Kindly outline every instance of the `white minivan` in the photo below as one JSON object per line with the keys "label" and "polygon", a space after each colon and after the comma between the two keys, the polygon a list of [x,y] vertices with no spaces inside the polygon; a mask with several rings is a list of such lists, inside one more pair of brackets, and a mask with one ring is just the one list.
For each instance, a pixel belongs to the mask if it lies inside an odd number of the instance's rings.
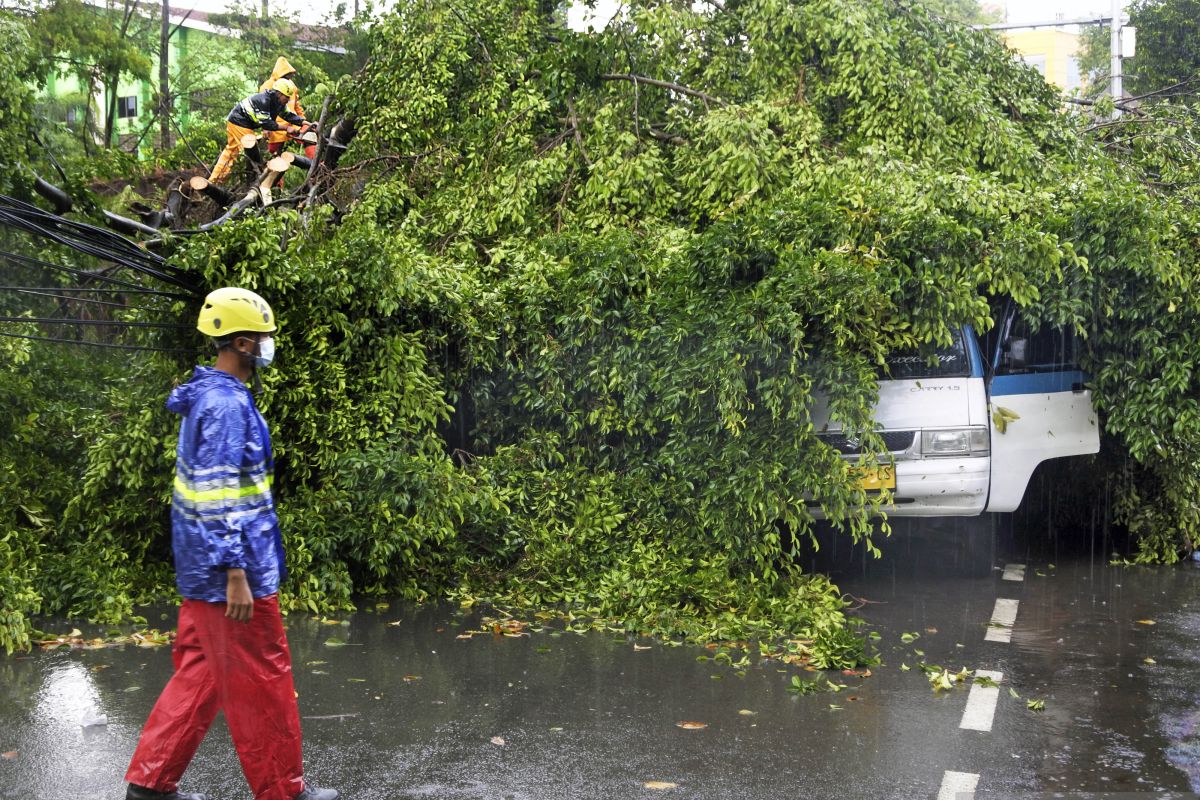
{"label": "white minivan", "polygon": [[[984,512],[1012,512],[1019,506],[1035,467],[1049,459],[1096,453],[1099,449],[1099,429],[1085,375],[1079,364],[1080,339],[1069,329],[1046,327],[1034,330],[1011,301],[1000,304],[997,325],[985,336],[977,336],[968,325],[957,329],[953,343],[930,352],[893,354],[879,382],[879,398],[874,417],[888,452],[877,457],[881,467],[864,475],[864,488],[889,490],[892,502],[881,509],[889,516],[930,517],[976,516]],[[862,455],[859,441],[843,433],[818,404],[814,416],[823,440],[853,462]]]}

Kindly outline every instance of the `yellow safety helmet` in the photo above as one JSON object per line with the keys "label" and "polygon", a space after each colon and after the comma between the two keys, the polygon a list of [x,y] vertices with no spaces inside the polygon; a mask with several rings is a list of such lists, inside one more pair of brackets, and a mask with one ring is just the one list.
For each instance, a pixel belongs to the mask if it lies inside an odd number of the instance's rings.
{"label": "yellow safety helmet", "polygon": [[286,78],[280,78],[272,84],[271,89],[281,93],[290,98],[295,98],[298,94],[298,88],[294,82]]}
{"label": "yellow safety helmet", "polygon": [[261,296],[250,290],[234,287],[226,287],[215,290],[208,294],[199,315],[197,329],[207,336],[217,338],[240,332],[251,332],[270,333],[277,329],[273,313],[269,305]]}

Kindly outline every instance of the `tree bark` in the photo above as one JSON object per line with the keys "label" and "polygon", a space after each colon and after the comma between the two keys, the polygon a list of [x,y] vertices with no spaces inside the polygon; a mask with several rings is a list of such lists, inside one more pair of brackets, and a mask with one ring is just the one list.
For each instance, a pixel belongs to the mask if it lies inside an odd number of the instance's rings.
{"label": "tree bark", "polygon": [[193,191],[202,193],[221,207],[224,208],[230,205],[233,201],[233,196],[220,186],[210,183],[204,176],[193,176],[189,182],[189,186]]}
{"label": "tree bark", "polygon": [[61,215],[71,211],[73,204],[71,197],[63,190],[49,183],[39,176],[35,176],[35,191],[54,206],[55,213]]}
{"label": "tree bark", "polygon": [[164,150],[169,149],[171,130],[170,121],[171,107],[169,77],[169,49],[170,29],[169,25],[170,5],[170,0],[163,0],[162,4],[159,46],[159,95],[160,147]]}

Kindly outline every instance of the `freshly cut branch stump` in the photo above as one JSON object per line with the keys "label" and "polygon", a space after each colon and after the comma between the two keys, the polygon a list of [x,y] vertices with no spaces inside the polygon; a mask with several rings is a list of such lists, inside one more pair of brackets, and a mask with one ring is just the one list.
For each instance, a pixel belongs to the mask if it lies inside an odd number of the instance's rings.
{"label": "freshly cut branch stump", "polygon": [[194,176],[189,181],[189,187],[195,192],[203,193],[206,196],[222,207],[227,207],[233,200],[233,196],[223,188],[210,182],[207,178],[200,176]]}
{"label": "freshly cut branch stump", "polygon": [[240,143],[245,154],[256,166],[262,167],[264,163],[264,159],[261,151],[259,148],[259,138],[253,134],[246,134],[241,138]]}

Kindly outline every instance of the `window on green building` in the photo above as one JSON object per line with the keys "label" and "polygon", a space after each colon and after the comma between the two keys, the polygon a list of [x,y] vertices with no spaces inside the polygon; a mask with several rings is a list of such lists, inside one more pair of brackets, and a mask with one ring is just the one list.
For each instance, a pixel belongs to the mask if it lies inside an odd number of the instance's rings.
{"label": "window on green building", "polygon": [[126,97],[119,97],[117,103],[117,118],[135,118],[138,116],[137,105],[137,96],[128,96]]}

